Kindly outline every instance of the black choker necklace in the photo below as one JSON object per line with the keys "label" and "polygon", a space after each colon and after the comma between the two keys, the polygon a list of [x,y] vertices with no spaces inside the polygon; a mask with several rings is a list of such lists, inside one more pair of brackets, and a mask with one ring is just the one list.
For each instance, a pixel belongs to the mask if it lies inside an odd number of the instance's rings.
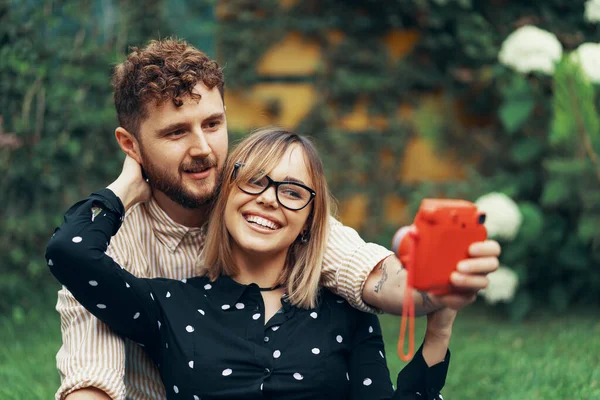
{"label": "black choker necklace", "polygon": [[261,292],[266,291],[273,291],[278,289],[282,287],[282,286],[283,285],[279,284],[273,287],[267,288],[259,287],[259,289]]}

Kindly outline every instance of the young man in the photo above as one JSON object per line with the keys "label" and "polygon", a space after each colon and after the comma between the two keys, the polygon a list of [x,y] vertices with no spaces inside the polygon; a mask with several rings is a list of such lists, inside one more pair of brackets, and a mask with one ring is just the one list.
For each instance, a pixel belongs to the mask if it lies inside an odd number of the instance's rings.
{"label": "young man", "polygon": [[[224,84],[222,69],[204,54],[184,42],[166,39],[152,42],[144,49],[134,49],[125,62],[116,66],[113,81],[115,104],[120,125],[114,132],[121,149],[141,165],[147,178],[148,201],[132,207],[117,235],[113,238],[108,251],[115,261],[137,276],[182,279],[197,275],[196,261],[204,243],[203,229],[228,150],[227,123],[224,102]],[[137,344],[123,340],[92,316],[63,288],[59,293],[57,308],[60,314],[63,344],[57,355],[57,365],[63,382],[56,395],[56,399],[163,399],[165,393],[157,371]],[[354,230],[334,221],[323,266],[323,283],[347,299],[354,307],[371,312],[379,311],[400,314],[406,273],[391,252],[378,245],[364,242]],[[496,242],[490,241],[473,245],[470,252],[472,257],[459,263],[459,271],[452,276],[454,285],[464,294],[439,297],[418,293],[415,299],[417,313],[422,315],[444,306],[460,309],[474,300],[477,291],[487,286],[486,275],[497,268],[500,248]]]}

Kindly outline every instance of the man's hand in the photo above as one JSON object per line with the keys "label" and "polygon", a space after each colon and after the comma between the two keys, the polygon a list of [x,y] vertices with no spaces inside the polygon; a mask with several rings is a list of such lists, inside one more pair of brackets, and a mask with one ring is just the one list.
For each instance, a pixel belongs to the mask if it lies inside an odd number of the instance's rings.
{"label": "man's hand", "polygon": [[99,389],[93,387],[89,387],[74,391],[65,397],[65,400],[112,400],[106,393]]}
{"label": "man's hand", "polygon": [[[489,282],[487,275],[492,272],[496,271],[499,265],[500,245],[495,241],[488,240],[483,242],[474,243],[469,249],[470,258],[459,262],[457,266],[457,271],[451,275],[451,282],[456,290],[451,294],[439,296],[421,291],[415,291],[415,315],[423,315],[444,307],[458,310],[475,301],[478,291],[487,287]],[[395,256],[390,256],[377,265],[368,277],[363,289],[363,298],[366,303],[383,311],[392,314],[401,315],[404,292],[406,285],[406,271]]]}
{"label": "man's hand", "polygon": [[124,162],[122,171],[118,178],[106,188],[113,191],[121,200],[126,210],[130,208],[131,206],[140,202],[145,202],[149,200],[151,196],[151,190],[149,184],[143,179],[141,165],[131,157],[127,155]]}

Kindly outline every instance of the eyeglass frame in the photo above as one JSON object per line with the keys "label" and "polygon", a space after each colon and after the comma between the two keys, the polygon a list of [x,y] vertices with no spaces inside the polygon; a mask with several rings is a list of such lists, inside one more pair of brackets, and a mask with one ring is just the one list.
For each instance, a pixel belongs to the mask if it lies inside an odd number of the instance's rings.
{"label": "eyeglass frame", "polygon": [[[315,191],[309,187],[303,184],[297,182],[289,181],[276,181],[266,174],[264,176],[268,182],[264,189],[257,193],[252,193],[245,190],[241,188],[239,184],[236,182],[238,189],[247,194],[253,195],[257,196],[265,192],[272,186],[276,187],[275,188],[275,193],[278,204],[287,209],[293,211],[299,211],[305,208],[312,202],[316,195]],[[283,184],[298,186],[309,191],[310,197],[306,204],[300,208],[292,208],[285,205],[280,201],[278,193],[278,187]],[[232,175],[232,179],[236,180],[238,169],[245,164],[241,162],[235,162],[234,167]]]}

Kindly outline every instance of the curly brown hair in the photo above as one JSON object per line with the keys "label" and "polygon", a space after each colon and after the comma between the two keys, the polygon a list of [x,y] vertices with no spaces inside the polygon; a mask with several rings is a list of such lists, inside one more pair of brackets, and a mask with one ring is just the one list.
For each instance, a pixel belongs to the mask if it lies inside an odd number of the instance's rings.
{"label": "curly brown hair", "polygon": [[145,48],[132,47],[131,52],[123,63],[116,65],[111,83],[114,90],[114,98],[119,124],[138,138],[140,124],[148,115],[147,105],[151,103],[161,104],[170,99],[177,108],[183,104],[181,97],[190,96],[199,100],[199,95],[191,92],[198,82],[202,82],[210,89],[217,87],[223,99],[224,96],[224,77],[221,67],[205,54],[183,40],[169,38],[160,40],[151,40]]}

